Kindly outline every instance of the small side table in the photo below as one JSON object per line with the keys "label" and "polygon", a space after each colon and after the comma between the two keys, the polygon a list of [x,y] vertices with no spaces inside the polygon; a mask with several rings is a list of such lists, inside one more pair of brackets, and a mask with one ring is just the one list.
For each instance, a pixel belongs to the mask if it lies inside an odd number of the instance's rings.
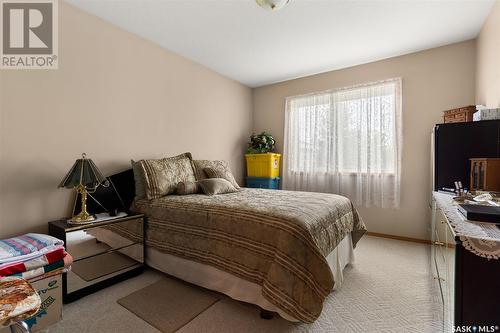
{"label": "small side table", "polygon": [[49,234],[64,241],[67,252],[71,254],[74,260],[70,271],[63,275],[63,302],[68,303],[101,289],[133,276],[140,274],[144,269],[144,245],[145,219],[143,214],[131,214],[123,216],[111,217],[101,220],[97,220],[91,223],[82,225],[68,224],[66,220],[60,220],[49,222]]}
{"label": "small side table", "polygon": [[0,326],[7,327],[8,325],[13,333],[21,331],[27,333],[31,332],[29,326],[23,321],[26,319],[34,315],[39,311],[41,304],[41,300],[38,294],[30,284],[24,279],[16,277],[2,277],[0,281]]}

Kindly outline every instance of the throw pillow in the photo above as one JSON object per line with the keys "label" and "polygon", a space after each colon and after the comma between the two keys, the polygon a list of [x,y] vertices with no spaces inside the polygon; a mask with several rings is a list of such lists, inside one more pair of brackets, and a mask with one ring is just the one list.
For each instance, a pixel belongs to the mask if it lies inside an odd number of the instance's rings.
{"label": "throw pillow", "polygon": [[145,190],[147,198],[151,200],[166,195],[174,193],[179,182],[192,182],[196,181],[192,164],[192,158],[190,153],[185,153],[177,156],[165,158],[158,160],[142,160],[141,165],[144,173],[146,186]]}
{"label": "throw pillow", "polygon": [[141,166],[141,161],[137,161],[131,160],[131,163],[134,177],[135,185],[135,199],[133,200],[137,200],[146,198],[145,183],[144,174],[143,170]]}
{"label": "throw pillow", "polygon": [[196,182],[186,181],[182,181],[184,182],[179,182],[177,186],[177,194],[182,195],[186,195],[200,193],[201,189],[199,184]]}
{"label": "throw pillow", "polygon": [[[222,160],[194,160],[193,163],[197,181],[202,180],[208,178],[223,178],[229,181],[234,187],[238,189],[240,188],[235,179],[227,162]],[[206,168],[214,169],[209,171],[211,175],[206,174]]]}
{"label": "throw pillow", "polygon": [[240,191],[234,187],[229,181],[223,178],[210,178],[199,181],[200,186],[205,194],[210,196],[218,194],[232,193]]}

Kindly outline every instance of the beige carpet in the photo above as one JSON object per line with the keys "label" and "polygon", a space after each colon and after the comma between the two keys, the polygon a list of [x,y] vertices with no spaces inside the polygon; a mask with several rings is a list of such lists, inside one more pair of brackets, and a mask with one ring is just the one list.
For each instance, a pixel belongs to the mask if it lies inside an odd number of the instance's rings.
{"label": "beige carpet", "polygon": [[[376,332],[404,332],[435,333],[443,331],[440,322],[441,314],[439,306],[438,288],[430,273],[430,249],[427,245],[379,238],[367,236],[362,238],[355,251],[356,263],[346,269],[344,284],[341,289],[331,294],[325,302],[323,312],[318,321],[311,325],[290,323],[280,318],[269,320],[260,320],[258,308],[227,298],[223,298],[180,329],[177,333],[208,332],[341,332],[371,333]],[[143,274],[88,296],[63,307],[63,320],[49,329],[50,333],[69,332],[127,332],[158,333],[159,331],[121,306],[116,301],[163,278],[163,274],[153,270],[148,270]]]}
{"label": "beige carpet", "polygon": [[149,286],[118,300],[117,302],[139,317],[164,333],[171,333],[176,331],[187,324],[197,316],[219,300],[218,294],[203,289],[171,278],[166,277]]}

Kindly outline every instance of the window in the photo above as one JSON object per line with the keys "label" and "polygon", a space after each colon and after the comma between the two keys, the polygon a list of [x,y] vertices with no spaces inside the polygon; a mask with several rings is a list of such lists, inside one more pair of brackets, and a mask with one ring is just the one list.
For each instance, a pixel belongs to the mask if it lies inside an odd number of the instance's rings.
{"label": "window", "polygon": [[339,193],[347,193],[361,200],[363,204],[384,206],[384,200],[378,200],[376,196],[390,197],[394,199],[391,206],[399,205],[399,185],[401,138],[401,79],[392,79],[384,81],[319,93],[286,98],[284,188]]}

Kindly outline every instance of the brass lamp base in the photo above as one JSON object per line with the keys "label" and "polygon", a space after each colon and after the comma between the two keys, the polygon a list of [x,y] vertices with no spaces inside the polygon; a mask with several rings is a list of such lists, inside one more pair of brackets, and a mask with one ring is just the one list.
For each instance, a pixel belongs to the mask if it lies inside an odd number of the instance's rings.
{"label": "brass lamp base", "polygon": [[72,217],[72,218],[67,221],[70,224],[85,224],[92,223],[95,219],[94,217],[86,212],[83,212],[83,211],[77,215]]}
{"label": "brass lamp base", "polygon": [[77,215],[73,216],[72,218],[67,221],[69,224],[85,224],[92,223],[95,219],[94,217],[87,212],[86,202],[87,200],[87,191],[86,187],[80,184],[80,185],[76,187],[76,191],[80,194],[81,198],[81,212]]}

